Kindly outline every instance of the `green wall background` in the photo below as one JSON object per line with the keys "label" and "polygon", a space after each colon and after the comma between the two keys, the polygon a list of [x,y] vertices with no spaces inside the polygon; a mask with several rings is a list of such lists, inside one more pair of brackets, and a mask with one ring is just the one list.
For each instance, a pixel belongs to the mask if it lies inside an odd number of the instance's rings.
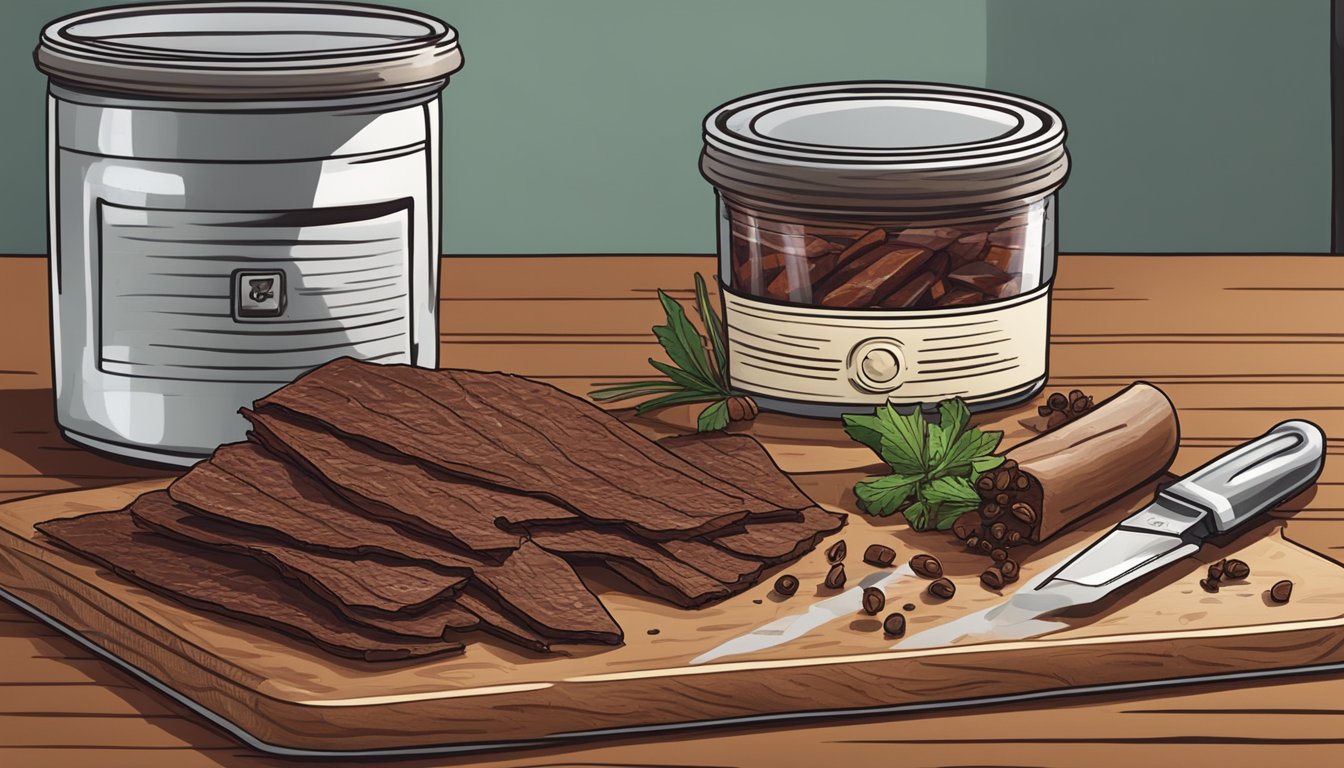
{"label": "green wall background", "polygon": [[[799,83],[851,79],[913,79],[984,85],[1039,98],[1058,108],[1069,122],[1074,171],[1061,202],[1061,248],[1068,251],[1194,251],[1309,252],[1329,249],[1329,0],[938,0],[677,0],[406,0],[388,3],[435,13],[459,28],[467,64],[444,93],[444,250],[449,253],[635,253],[710,252],[713,248],[713,193],[696,171],[701,117],[711,108],[742,93]],[[0,7],[0,101],[6,108],[0,131],[0,253],[39,253],[45,250],[44,81],[30,60],[41,25],[52,18],[108,2],[11,0]]]}
{"label": "green wall background", "polygon": [[1329,83],[1330,0],[989,0],[988,4],[988,86],[1035,96],[1057,108],[1067,120],[1073,171],[1060,199],[1060,248],[1067,251],[1154,252],[1322,252],[1330,249],[1331,143]]}

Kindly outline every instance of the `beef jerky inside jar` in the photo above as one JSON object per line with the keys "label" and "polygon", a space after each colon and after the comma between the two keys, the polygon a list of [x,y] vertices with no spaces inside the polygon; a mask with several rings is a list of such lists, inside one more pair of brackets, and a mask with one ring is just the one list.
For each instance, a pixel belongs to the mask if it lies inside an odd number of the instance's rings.
{"label": "beef jerky inside jar", "polygon": [[[879,404],[890,396],[898,405],[933,401],[959,391],[973,409],[1016,403],[1038,390],[1044,373],[1048,291],[1055,270],[1054,200],[1068,172],[1062,119],[1049,108],[1026,99],[961,87],[889,82],[809,86],[751,95],[725,105],[706,117],[701,171],[719,192],[719,280],[723,287],[732,382],[768,409],[817,414],[819,406],[842,410]],[[994,335],[995,345],[978,354],[952,328],[976,322],[978,336]]]}

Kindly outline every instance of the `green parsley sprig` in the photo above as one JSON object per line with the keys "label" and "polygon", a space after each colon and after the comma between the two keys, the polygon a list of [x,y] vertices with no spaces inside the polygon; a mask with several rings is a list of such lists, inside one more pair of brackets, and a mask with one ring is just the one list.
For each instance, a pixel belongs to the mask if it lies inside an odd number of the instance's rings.
{"label": "green parsley sprig", "polygon": [[733,389],[729,383],[724,325],[711,304],[704,279],[698,272],[695,276],[695,309],[705,329],[705,336],[700,334],[681,305],[660,289],[657,294],[666,316],[666,325],[653,326],[652,330],[672,365],[650,358],[649,364],[668,379],[627,382],[592,391],[588,395],[598,402],[611,402],[653,395],[660,395],[635,406],[638,413],[673,405],[704,402],[710,403],[698,416],[697,429],[702,432],[723,430],[730,422],[729,400],[743,396]]}
{"label": "green parsley sprig", "polygon": [[867,513],[877,516],[888,516],[900,510],[915,530],[949,529],[961,514],[976,509],[980,500],[974,485],[981,474],[1003,463],[1003,457],[994,453],[1004,434],[1000,431],[985,431],[969,426],[969,410],[961,399],[955,398],[938,403],[939,423],[930,425],[918,408],[907,414],[900,413],[889,403],[876,409],[874,415],[848,414],[843,417],[846,433],[871,449],[892,469],[892,474],[869,478],[856,484],[855,492]]}

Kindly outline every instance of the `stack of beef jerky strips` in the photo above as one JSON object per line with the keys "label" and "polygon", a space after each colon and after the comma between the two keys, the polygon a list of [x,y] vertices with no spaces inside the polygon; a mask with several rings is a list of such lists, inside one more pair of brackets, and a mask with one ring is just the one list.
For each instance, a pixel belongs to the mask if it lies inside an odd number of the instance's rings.
{"label": "stack of beef jerky strips", "polygon": [[599,563],[658,599],[691,609],[721,599],[757,584],[766,568],[797,558],[844,524],[844,515],[821,510],[798,489],[754,440],[738,435],[695,435],[651,441],[594,405],[541,383],[505,374],[373,365],[340,358],[272,394],[244,413],[253,426],[247,442],[225,445],[165,490],[144,495],[125,509],[40,524],[43,533],[141,585],[193,605],[280,630],[342,655],[373,661],[460,652],[471,631],[485,632],[534,650],[548,650],[553,642],[619,644],[623,632],[572,566]]}

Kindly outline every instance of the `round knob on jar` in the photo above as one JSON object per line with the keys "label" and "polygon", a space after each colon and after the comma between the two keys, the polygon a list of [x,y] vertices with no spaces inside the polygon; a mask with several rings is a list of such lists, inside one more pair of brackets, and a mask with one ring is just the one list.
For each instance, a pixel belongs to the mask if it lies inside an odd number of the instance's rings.
{"label": "round knob on jar", "polygon": [[883,348],[869,350],[865,355],[861,363],[861,370],[865,378],[875,383],[888,384],[896,378],[900,370],[900,362],[896,356],[891,350]]}
{"label": "round knob on jar", "polygon": [[896,389],[902,384],[905,366],[900,344],[893,339],[869,339],[854,347],[849,357],[849,364],[851,381],[858,389],[871,392],[888,392]]}

